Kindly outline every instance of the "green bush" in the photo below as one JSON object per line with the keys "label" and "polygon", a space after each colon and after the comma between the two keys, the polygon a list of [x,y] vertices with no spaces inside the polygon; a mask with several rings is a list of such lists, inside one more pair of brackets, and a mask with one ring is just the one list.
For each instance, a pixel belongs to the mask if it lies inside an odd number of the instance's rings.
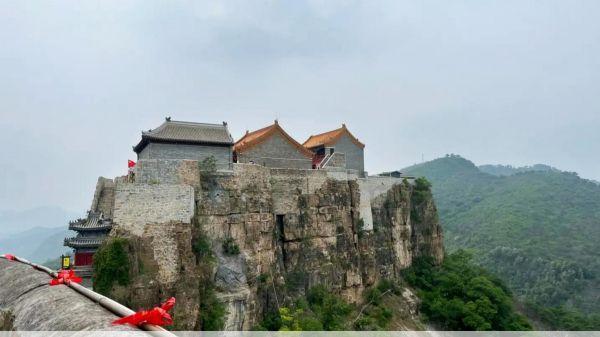
{"label": "green bush", "polygon": [[199,262],[200,261],[209,261],[213,259],[213,255],[210,242],[208,238],[201,232],[195,239],[192,244],[192,248]]}
{"label": "green bush", "polygon": [[472,262],[470,254],[460,250],[448,256],[440,267],[434,266],[431,258],[419,258],[404,274],[405,279],[412,285],[419,289],[419,296],[423,302],[421,310],[428,320],[440,325],[445,330],[498,330],[502,331],[531,330],[531,327],[524,317],[515,312],[512,306],[512,297],[504,285],[500,281]]}
{"label": "green bush", "polygon": [[323,329],[327,331],[332,331],[345,330],[345,325],[346,319],[352,310],[352,308],[340,298],[323,286],[319,285],[309,289],[307,296],[308,304],[310,309],[319,319],[323,326]]}
{"label": "green bush", "polygon": [[217,298],[214,289],[214,287],[211,282],[201,284],[199,296],[200,302],[200,326],[202,331],[218,331],[223,329],[225,322],[225,316],[227,312],[225,305]]}
{"label": "green bush", "polygon": [[121,238],[114,238],[106,242],[95,254],[93,260],[93,276],[94,282],[93,286],[95,291],[105,295],[109,294],[115,282],[119,285],[124,286],[130,284],[130,275],[129,273],[130,263],[127,251],[128,243],[127,239]]}
{"label": "green bush", "polygon": [[222,246],[223,250],[226,255],[237,255],[241,252],[239,247],[233,238],[228,238],[223,242]]}

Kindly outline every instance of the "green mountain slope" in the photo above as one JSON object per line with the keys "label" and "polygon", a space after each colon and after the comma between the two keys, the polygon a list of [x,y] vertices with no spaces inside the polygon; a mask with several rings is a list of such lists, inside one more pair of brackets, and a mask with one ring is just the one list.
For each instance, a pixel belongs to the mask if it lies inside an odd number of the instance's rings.
{"label": "green mountain slope", "polygon": [[579,178],[576,174],[551,170],[516,173],[508,176],[497,176],[483,172],[471,162],[461,157],[453,155],[403,169],[406,174],[426,177],[433,183],[433,191],[445,232],[445,245],[451,251],[460,248],[474,249],[477,253],[477,261],[506,281],[514,292],[524,300],[547,307],[559,307],[572,308],[585,313],[596,313],[600,312],[600,206],[600,186],[590,181]]}

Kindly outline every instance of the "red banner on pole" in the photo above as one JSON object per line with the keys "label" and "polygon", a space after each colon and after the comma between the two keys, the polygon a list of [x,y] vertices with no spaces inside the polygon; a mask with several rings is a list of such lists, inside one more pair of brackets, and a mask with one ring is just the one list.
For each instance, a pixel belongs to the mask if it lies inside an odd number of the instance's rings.
{"label": "red banner on pole", "polygon": [[132,168],[135,167],[136,163],[134,161],[130,160],[128,160],[128,168]]}

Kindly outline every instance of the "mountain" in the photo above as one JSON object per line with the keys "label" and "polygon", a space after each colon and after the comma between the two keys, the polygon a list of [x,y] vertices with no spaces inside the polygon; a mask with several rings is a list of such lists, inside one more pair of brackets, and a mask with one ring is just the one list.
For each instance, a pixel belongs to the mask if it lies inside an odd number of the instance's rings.
{"label": "mountain", "polygon": [[26,230],[20,233],[9,235],[11,236],[0,239],[0,254],[8,253],[23,257],[37,263],[42,263],[46,261],[57,257],[66,252],[70,252],[69,248],[63,246],[63,241],[66,236],[72,235],[65,224],[64,226],[52,228],[37,227]]}
{"label": "mountain", "polygon": [[49,228],[66,227],[69,220],[72,220],[82,216],[80,214],[68,211],[56,206],[43,206],[20,211],[16,211],[10,210],[0,211],[0,239],[9,237],[11,235],[19,233],[32,228],[41,227]]}
{"label": "mountain", "polygon": [[523,300],[545,308],[559,308],[584,313],[600,313],[600,261],[599,257],[600,227],[600,186],[573,173],[564,172],[545,166],[538,170],[525,170],[485,166],[481,169],[460,156],[450,155],[442,158],[406,168],[401,171],[410,175],[426,177],[432,184],[433,192],[445,232],[445,245],[450,252],[463,247],[477,251],[478,262],[508,283],[512,290]]}

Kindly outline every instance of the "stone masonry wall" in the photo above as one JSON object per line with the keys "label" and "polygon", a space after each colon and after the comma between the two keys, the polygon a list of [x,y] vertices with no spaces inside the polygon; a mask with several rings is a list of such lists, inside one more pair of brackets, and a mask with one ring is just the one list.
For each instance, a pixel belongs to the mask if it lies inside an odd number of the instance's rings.
{"label": "stone masonry wall", "polygon": [[199,165],[197,160],[167,159],[142,159],[137,161],[135,172],[135,182],[143,184],[185,184],[193,186],[198,186],[200,178],[198,169]]}
{"label": "stone masonry wall", "polygon": [[346,163],[345,154],[343,153],[338,152],[334,152],[331,157],[327,159],[327,160],[323,165],[324,168],[346,168]]}
{"label": "stone masonry wall", "polygon": [[276,133],[267,140],[262,143],[255,146],[242,153],[238,153],[238,163],[248,163],[251,161],[262,166],[277,168],[286,168],[309,169],[312,167],[312,159],[306,156],[286,140],[278,133]]}
{"label": "stone masonry wall", "polygon": [[149,143],[138,156],[138,160],[143,159],[169,159],[192,160],[197,160],[201,161],[211,156],[215,158],[219,169],[230,169],[232,161],[232,146],[217,146],[199,145],[177,144]]}
{"label": "stone masonry wall", "polygon": [[141,235],[144,231],[146,224],[165,223],[171,222],[186,223],[190,224],[194,213],[194,188],[188,185],[142,184],[119,183],[116,187],[113,219],[113,223],[137,235]]}
{"label": "stone masonry wall", "polygon": [[403,180],[399,178],[383,177],[374,176],[376,177],[370,177],[366,179],[359,179],[357,180],[360,190],[360,202],[359,209],[361,218],[363,221],[364,230],[373,230],[373,224],[372,201],[388,191],[396,184],[401,184]]}
{"label": "stone masonry wall", "polygon": [[364,149],[359,147],[351,141],[351,139],[345,134],[334,144],[335,152],[345,153],[346,169],[356,170],[362,177],[364,170]]}
{"label": "stone masonry wall", "polygon": [[113,209],[114,201],[115,188],[116,184],[112,179],[108,179],[103,177],[99,177],[97,182],[95,191],[92,203],[90,210],[94,212],[102,212],[105,218],[111,218]]}

